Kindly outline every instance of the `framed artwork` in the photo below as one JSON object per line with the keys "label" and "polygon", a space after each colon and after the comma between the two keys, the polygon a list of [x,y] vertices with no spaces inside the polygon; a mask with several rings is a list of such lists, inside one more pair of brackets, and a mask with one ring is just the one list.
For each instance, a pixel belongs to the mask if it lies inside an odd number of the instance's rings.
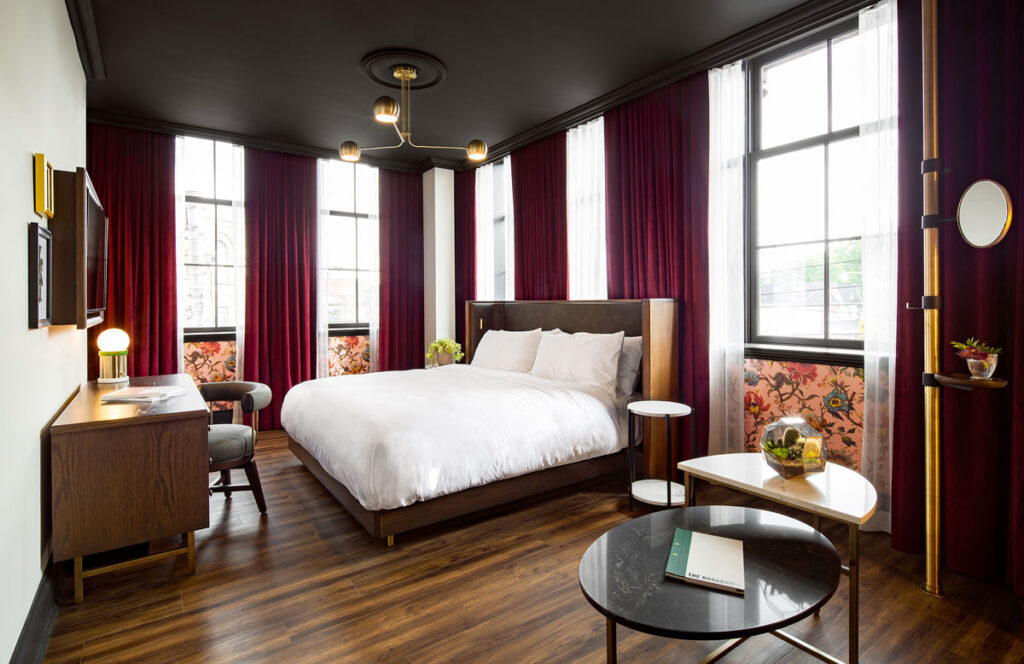
{"label": "framed artwork", "polygon": [[51,325],[52,311],[51,262],[52,256],[52,239],[50,231],[34,222],[29,224],[28,260],[29,272],[28,281],[29,329],[35,329]]}
{"label": "framed artwork", "polygon": [[54,218],[53,165],[46,160],[44,154],[37,153],[33,156],[35,213],[48,218]]}

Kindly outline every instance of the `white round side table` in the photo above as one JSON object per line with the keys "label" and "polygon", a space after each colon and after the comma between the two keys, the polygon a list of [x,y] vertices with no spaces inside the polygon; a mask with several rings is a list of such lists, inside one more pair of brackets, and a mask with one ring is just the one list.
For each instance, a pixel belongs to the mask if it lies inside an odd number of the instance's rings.
{"label": "white round side table", "polygon": [[[671,426],[671,419],[690,416],[692,412],[691,406],[676,402],[651,400],[632,402],[627,407],[628,438],[627,449],[627,462],[629,474],[629,503],[632,510],[634,499],[647,504],[671,507],[685,505],[685,487],[681,484],[671,481],[674,466],[673,461]],[[636,420],[640,417],[664,420],[666,448],[666,480],[652,479],[637,479],[636,464]],[[694,421],[691,416],[691,444],[696,443]]]}

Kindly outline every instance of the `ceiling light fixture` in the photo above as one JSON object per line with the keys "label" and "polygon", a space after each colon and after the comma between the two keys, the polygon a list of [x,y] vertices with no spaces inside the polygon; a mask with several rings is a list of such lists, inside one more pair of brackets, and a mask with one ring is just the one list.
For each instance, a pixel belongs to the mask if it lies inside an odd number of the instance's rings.
{"label": "ceiling light fixture", "polygon": [[[399,139],[398,144],[360,148],[355,142],[346,140],[339,147],[339,157],[346,162],[358,162],[363,152],[395,149],[407,144],[413,148],[428,149],[463,150],[470,161],[481,161],[487,157],[487,145],[483,140],[473,139],[464,147],[425,145],[415,144],[412,139],[411,118],[411,90],[415,87],[428,87],[442,81],[446,72],[442,63],[432,56],[412,51],[381,51],[369,54],[363,61],[363,70],[372,79],[381,84],[400,89],[400,99],[396,101],[392,96],[381,96],[372,105],[372,115],[377,122],[393,126]],[[425,68],[429,79],[418,85],[414,84]],[[388,70],[397,83],[388,79],[384,72]]]}

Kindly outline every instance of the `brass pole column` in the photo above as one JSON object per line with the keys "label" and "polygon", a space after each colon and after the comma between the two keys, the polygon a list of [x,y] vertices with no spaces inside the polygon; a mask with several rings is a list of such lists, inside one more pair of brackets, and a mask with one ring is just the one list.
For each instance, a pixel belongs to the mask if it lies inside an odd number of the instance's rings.
{"label": "brass pole column", "polygon": [[[933,382],[924,386],[925,452],[925,482],[926,592],[937,596],[941,594],[939,566],[940,550],[940,403],[939,386]],[[937,99],[936,0],[922,0],[923,157],[926,162],[936,165],[937,153]],[[924,295],[937,305],[939,293],[939,230],[935,227],[923,229]],[[924,372],[928,377],[939,372],[939,308],[924,308]],[[939,215],[938,165],[923,169],[923,215]]]}

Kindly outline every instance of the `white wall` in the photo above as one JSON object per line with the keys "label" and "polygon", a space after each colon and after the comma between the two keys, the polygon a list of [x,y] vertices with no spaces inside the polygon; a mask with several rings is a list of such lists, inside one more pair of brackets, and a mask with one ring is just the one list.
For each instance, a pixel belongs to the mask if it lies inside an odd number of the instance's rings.
{"label": "white wall", "polygon": [[86,375],[86,334],[67,325],[31,331],[27,326],[27,223],[40,220],[33,208],[32,153],[43,152],[58,171],[85,165],[86,84],[64,0],[0,0],[0,272],[4,289],[0,309],[0,447],[0,625],[0,662],[10,659],[41,576],[40,491],[40,431]]}
{"label": "white wall", "polygon": [[455,283],[454,174],[453,170],[434,168],[423,174],[424,304],[424,353],[431,342],[440,337],[455,338],[455,315],[463,315],[455,310]]}

